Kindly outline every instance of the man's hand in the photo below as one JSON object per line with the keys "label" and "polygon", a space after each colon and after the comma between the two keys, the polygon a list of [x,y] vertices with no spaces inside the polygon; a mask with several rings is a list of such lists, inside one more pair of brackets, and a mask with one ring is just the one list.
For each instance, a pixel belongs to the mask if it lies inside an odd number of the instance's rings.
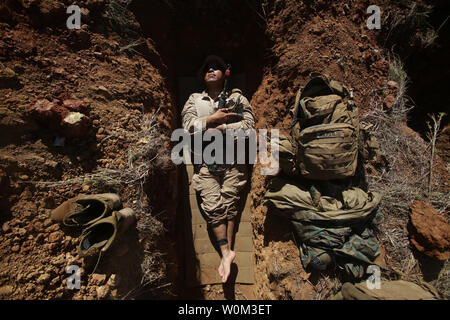
{"label": "man's hand", "polygon": [[207,125],[207,126],[211,127],[212,126],[216,127],[216,125],[220,125],[227,122],[229,119],[238,115],[235,113],[228,113],[226,112],[227,108],[223,108],[218,110],[213,114],[211,115],[206,119]]}

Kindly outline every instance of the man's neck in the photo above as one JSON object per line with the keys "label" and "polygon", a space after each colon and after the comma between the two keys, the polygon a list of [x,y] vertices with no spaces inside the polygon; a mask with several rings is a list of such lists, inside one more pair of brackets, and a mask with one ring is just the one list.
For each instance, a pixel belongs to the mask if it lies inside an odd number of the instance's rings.
{"label": "man's neck", "polygon": [[214,100],[216,100],[219,95],[221,91],[222,90],[208,90],[207,92],[210,97]]}
{"label": "man's neck", "polygon": [[223,86],[219,85],[215,85],[213,86],[207,87],[207,90],[206,90],[209,96],[215,101],[221,92],[223,88]]}

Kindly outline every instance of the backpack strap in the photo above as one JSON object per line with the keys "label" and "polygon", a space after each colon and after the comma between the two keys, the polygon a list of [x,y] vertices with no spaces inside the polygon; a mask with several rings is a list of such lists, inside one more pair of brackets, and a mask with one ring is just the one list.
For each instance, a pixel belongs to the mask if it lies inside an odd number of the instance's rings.
{"label": "backpack strap", "polygon": [[299,119],[305,116],[305,108],[301,104],[301,100],[306,97],[314,97],[320,95],[328,95],[334,93],[332,89],[328,84],[329,80],[324,77],[320,76],[315,76],[302,88],[300,88],[297,92],[294,106],[292,110],[293,120],[293,124],[292,122],[291,128],[295,126]]}
{"label": "backpack strap", "polygon": [[291,112],[293,120],[293,122],[291,125],[291,130],[299,120],[299,109],[300,97],[302,90],[302,88],[298,89],[298,90],[296,95],[294,107],[292,108]]}

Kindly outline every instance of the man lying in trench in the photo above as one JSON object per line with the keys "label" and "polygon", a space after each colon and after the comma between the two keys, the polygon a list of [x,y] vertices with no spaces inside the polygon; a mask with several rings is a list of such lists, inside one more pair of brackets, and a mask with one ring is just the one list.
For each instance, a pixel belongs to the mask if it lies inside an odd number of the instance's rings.
{"label": "man lying in trench", "polygon": [[[221,252],[221,260],[218,271],[223,283],[227,281],[230,274],[231,265],[235,257],[232,244],[235,228],[235,218],[238,212],[238,205],[240,201],[240,194],[247,182],[248,176],[248,169],[246,164],[237,164],[233,161],[233,164],[213,165],[208,165],[204,163],[200,165],[194,164],[195,173],[192,179],[193,187],[202,199],[201,207],[206,216],[206,221],[213,231]],[[254,116],[250,102],[238,91],[226,92],[227,102],[239,101],[240,114],[230,112],[225,108],[219,109],[219,99],[224,87],[226,65],[222,58],[215,56],[208,56],[199,71],[199,75],[207,88],[201,93],[194,93],[190,95],[182,111],[182,121],[184,129],[192,133],[196,130],[219,130],[224,134],[225,130],[248,129],[254,128],[255,123]]]}

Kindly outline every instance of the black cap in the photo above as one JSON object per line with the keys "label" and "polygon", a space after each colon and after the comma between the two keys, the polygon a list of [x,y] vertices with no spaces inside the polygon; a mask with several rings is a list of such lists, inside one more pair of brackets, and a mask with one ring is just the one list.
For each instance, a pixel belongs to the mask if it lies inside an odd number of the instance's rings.
{"label": "black cap", "polygon": [[197,75],[200,80],[203,81],[204,76],[207,71],[208,70],[205,70],[209,63],[216,63],[220,70],[221,70],[224,74],[227,67],[227,66],[224,60],[220,57],[216,55],[211,55],[207,56],[202,65],[198,71]]}

